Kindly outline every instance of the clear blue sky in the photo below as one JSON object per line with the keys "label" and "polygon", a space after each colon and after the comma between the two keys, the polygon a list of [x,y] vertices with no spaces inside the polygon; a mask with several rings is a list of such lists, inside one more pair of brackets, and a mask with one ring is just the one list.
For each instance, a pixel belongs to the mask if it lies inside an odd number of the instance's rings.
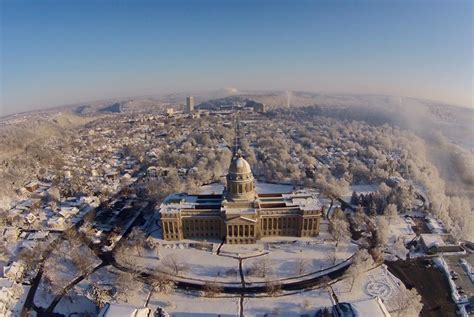
{"label": "clear blue sky", "polygon": [[209,90],[230,87],[241,89],[282,89],[324,92],[375,93],[427,98],[473,107],[473,0],[425,1],[337,1],[225,1],[190,0],[186,1],[119,1],[59,0],[55,1],[1,0],[1,96],[0,115],[38,108],[98,99],[171,92]]}

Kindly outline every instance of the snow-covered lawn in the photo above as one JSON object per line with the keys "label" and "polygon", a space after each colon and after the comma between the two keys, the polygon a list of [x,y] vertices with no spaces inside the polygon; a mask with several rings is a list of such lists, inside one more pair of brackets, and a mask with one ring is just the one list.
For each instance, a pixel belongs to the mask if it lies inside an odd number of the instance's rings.
{"label": "snow-covered lawn", "polygon": [[389,223],[389,227],[388,242],[389,245],[395,243],[397,238],[401,238],[407,242],[415,237],[416,235],[412,229],[411,226],[404,217],[400,216],[399,217],[395,217],[391,219],[386,218]]}
{"label": "snow-covered lawn", "polygon": [[[264,242],[267,246],[268,254],[258,257],[250,258],[243,261],[243,266],[246,282],[263,282],[267,279],[276,280],[304,275],[322,270],[344,261],[357,251],[358,246],[348,241],[340,242],[337,248],[335,248],[335,242],[316,238],[314,239],[301,239],[290,241],[286,241],[289,243],[280,244],[273,242]],[[266,261],[268,266],[268,270],[264,277],[262,274],[249,274],[253,270],[262,265],[262,261]]]}
{"label": "snow-covered lawn", "polygon": [[[243,259],[243,270],[245,277],[245,282],[264,282],[268,279],[277,280],[300,276],[316,272],[340,263],[354,254],[359,247],[349,241],[340,241],[337,249],[328,230],[327,220],[323,220],[321,224],[321,231],[319,236],[310,238],[286,237],[269,237],[261,239],[255,244],[232,245],[224,244],[217,255],[218,243],[204,242],[201,245],[210,246],[206,251],[192,246],[200,244],[193,240],[186,240],[175,242],[154,238],[155,242],[159,245],[159,252],[142,251],[140,256],[133,248],[127,252],[127,258],[131,258],[130,262],[118,261],[127,266],[135,266],[143,268],[151,273],[158,272],[172,272],[169,264],[170,258],[185,267],[177,275],[183,278],[207,281],[216,281],[224,283],[241,283],[239,272],[239,258]],[[255,274],[255,268],[263,261],[268,268],[265,274]]]}
{"label": "snow-covered lawn", "polygon": [[136,264],[151,271],[170,271],[170,267],[166,265],[167,257],[175,257],[176,261],[187,267],[177,275],[193,279],[217,281],[229,283],[240,283],[240,277],[238,274],[238,260],[233,258],[215,255],[211,252],[192,248],[177,249],[162,247],[160,249],[160,257],[150,256],[135,257]]}

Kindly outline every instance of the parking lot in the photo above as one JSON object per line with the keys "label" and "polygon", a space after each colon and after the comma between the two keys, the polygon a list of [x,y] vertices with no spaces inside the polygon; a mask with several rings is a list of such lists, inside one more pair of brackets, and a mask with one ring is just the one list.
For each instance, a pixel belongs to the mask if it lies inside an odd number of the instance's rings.
{"label": "parking lot", "polygon": [[464,259],[474,267],[474,254],[467,253],[469,255],[445,256],[444,258],[450,269],[450,271],[454,271],[455,274],[451,274],[455,276],[454,281],[457,287],[461,287],[457,290],[461,295],[465,295],[468,299],[474,296],[474,285],[469,277],[467,273],[459,261],[460,259]]}

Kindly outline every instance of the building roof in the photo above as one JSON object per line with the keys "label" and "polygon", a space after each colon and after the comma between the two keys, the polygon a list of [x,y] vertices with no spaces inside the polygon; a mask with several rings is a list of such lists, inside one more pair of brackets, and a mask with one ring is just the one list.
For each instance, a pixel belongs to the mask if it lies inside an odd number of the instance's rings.
{"label": "building roof", "polygon": [[174,193],[168,196],[163,202],[160,207],[160,213],[177,213],[181,211],[186,211],[219,212],[223,211],[230,214],[250,214],[255,213],[257,209],[263,210],[294,210],[298,209],[304,211],[314,211],[322,209],[322,205],[318,198],[306,191],[297,191],[290,193],[283,193],[265,194],[257,196],[258,206],[256,209],[251,203],[230,203],[223,199],[223,195],[189,195],[185,193]]}
{"label": "building roof", "polygon": [[442,237],[438,234],[421,234],[420,236],[422,240],[423,238],[424,243],[428,249],[434,246],[436,247],[445,246],[446,244]]}

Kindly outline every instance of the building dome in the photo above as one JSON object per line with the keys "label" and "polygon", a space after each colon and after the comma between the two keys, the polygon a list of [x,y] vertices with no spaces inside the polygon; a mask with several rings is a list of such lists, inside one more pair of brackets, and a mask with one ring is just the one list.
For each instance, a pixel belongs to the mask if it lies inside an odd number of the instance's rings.
{"label": "building dome", "polygon": [[233,159],[230,165],[229,170],[229,174],[250,174],[252,173],[251,168],[249,164],[244,158],[239,155]]}
{"label": "building dome", "polygon": [[251,168],[249,163],[242,157],[240,153],[237,153],[230,164],[228,173],[227,178],[227,198],[231,200],[251,200],[255,198],[255,189],[254,180]]}

